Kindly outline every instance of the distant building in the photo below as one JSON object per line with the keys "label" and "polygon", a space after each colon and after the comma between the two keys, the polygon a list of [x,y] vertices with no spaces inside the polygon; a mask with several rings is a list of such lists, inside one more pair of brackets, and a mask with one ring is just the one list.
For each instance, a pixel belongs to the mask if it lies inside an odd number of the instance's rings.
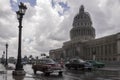
{"label": "distant building", "polygon": [[15,57],[9,57],[8,61],[10,62],[8,63],[16,63],[17,59],[16,61]]}
{"label": "distant building", "polygon": [[73,24],[73,28],[70,31],[70,39],[72,40],[63,43],[63,44],[62,48],[50,50],[49,53],[50,57],[57,60],[57,59],[64,58],[62,59],[67,60],[71,58],[77,58],[75,57],[81,58],[87,60],[94,59],[99,61],[108,62],[115,62],[120,61],[120,33],[118,33],[107,36],[101,38],[95,39],[95,30],[93,26],[92,27],[92,23],[91,18],[89,13],[84,11],[84,7],[83,4],[80,8],[79,12],[74,18]]}
{"label": "distant building", "polygon": [[64,58],[63,51],[63,49],[62,48],[58,48],[60,49],[50,50],[49,54],[50,52],[50,57],[52,57],[52,59],[57,60],[61,60],[59,59]]}

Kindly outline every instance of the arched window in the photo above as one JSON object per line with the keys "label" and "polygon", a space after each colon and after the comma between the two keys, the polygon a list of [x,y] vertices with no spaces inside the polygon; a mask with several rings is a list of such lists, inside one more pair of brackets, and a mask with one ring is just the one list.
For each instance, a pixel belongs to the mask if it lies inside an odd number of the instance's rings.
{"label": "arched window", "polygon": [[83,25],[83,23],[80,24]]}
{"label": "arched window", "polygon": [[81,19],[83,19],[83,16],[81,16]]}

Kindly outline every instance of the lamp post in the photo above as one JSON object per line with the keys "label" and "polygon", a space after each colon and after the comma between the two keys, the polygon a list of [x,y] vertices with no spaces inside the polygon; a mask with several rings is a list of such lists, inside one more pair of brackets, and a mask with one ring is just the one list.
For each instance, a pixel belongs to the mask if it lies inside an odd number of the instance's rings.
{"label": "lamp post", "polygon": [[8,43],[6,43],[5,47],[6,45],[6,61],[5,66],[7,67],[8,66],[8,62],[7,58],[8,54],[7,55],[8,47]]}
{"label": "lamp post", "polygon": [[5,64],[5,51],[3,51],[1,62],[4,66]]}
{"label": "lamp post", "polygon": [[26,5],[25,5],[21,2],[20,1],[19,9],[20,10],[16,12],[17,16],[17,17],[19,24],[18,29],[19,27],[19,32],[18,45],[18,50],[17,63],[16,64],[15,71],[13,71],[13,75],[25,75],[25,70],[24,72],[23,66],[21,62],[21,43],[22,29],[22,20],[23,16],[25,13],[27,8]]}

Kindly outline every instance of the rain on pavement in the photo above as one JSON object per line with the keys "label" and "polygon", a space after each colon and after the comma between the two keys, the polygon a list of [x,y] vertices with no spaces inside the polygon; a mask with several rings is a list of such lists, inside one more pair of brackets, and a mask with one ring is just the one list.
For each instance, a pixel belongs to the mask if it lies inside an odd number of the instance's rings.
{"label": "rain on pavement", "polygon": [[[111,70],[106,68],[105,70],[103,69],[99,69],[101,70],[97,69],[92,71],[82,71],[76,70],[78,71],[74,70],[65,70],[63,74],[63,76],[58,76],[58,75],[57,73],[53,73],[49,75],[51,76],[46,76],[41,72],[37,72],[37,73],[35,76],[31,67],[31,65],[24,65],[24,70],[26,71],[26,75],[24,77],[20,76],[12,76],[12,71],[14,70],[6,70],[4,66],[1,64],[0,65],[0,80],[120,80],[120,69],[111,69]],[[13,65],[12,65],[13,67],[15,66]]]}

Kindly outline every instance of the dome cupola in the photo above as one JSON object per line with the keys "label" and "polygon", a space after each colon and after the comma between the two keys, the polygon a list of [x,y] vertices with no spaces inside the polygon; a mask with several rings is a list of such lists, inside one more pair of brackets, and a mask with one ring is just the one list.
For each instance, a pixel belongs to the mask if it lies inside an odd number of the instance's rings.
{"label": "dome cupola", "polygon": [[81,5],[79,12],[74,18],[73,23],[73,27],[70,32],[70,36],[71,40],[88,40],[95,39],[95,30],[92,26],[92,22],[90,16],[90,14],[89,13],[84,11],[84,7],[85,6]]}

